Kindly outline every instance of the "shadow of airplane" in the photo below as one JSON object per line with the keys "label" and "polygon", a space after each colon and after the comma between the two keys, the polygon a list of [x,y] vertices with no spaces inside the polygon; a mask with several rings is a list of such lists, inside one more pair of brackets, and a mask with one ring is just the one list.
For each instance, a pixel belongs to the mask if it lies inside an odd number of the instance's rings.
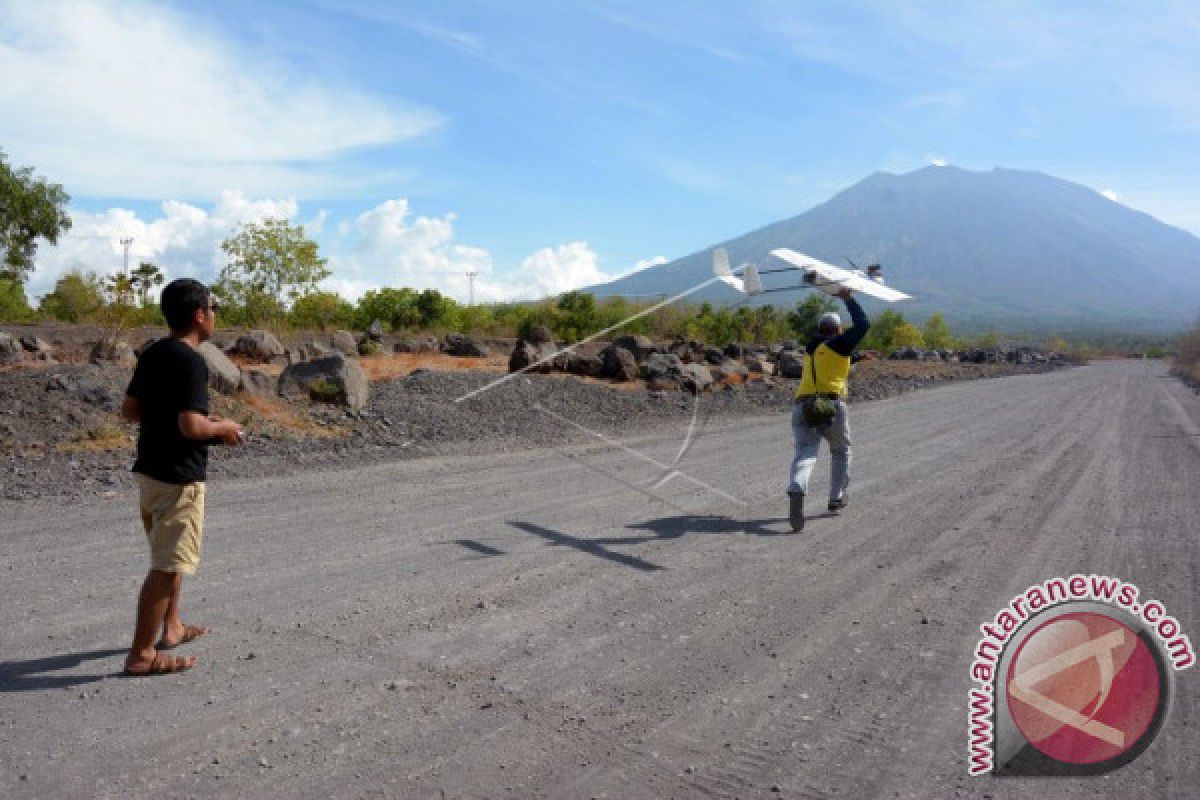
{"label": "shadow of airplane", "polygon": [[[624,554],[607,549],[604,541],[578,537],[528,522],[520,521],[507,521],[510,526],[539,537],[555,545],[567,546],[607,560],[644,571],[658,571],[666,568],[637,557]],[[636,539],[631,543],[636,543]]]}
{"label": "shadow of airplane", "polygon": [[46,689],[65,688],[99,681],[115,673],[80,675],[53,675],[47,674],[77,666],[86,661],[97,660],[127,653],[127,647],[66,654],[22,661],[12,661],[0,662],[0,693],[5,693]]}

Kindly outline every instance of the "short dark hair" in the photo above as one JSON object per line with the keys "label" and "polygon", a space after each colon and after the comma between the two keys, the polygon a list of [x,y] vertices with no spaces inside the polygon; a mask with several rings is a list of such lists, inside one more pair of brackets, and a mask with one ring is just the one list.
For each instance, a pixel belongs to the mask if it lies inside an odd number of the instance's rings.
{"label": "short dark hair", "polygon": [[192,327],[195,310],[208,308],[211,293],[207,287],[198,281],[188,278],[181,278],[171,282],[162,290],[160,304],[164,316],[170,329],[177,332],[187,331]]}

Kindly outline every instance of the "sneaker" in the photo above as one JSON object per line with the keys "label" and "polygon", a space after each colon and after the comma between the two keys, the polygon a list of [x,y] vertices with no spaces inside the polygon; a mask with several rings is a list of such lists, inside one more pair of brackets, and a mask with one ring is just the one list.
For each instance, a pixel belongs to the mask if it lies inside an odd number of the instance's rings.
{"label": "sneaker", "polygon": [[794,533],[799,533],[804,527],[805,522],[803,505],[804,503],[804,495],[799,493],[789,493],[789,520]]}
{"label": "sneaker", "polygon": [[848,497],[844,493],[841,497],[830,500],[827,508],[830,513],[837,514],[848,505]]}

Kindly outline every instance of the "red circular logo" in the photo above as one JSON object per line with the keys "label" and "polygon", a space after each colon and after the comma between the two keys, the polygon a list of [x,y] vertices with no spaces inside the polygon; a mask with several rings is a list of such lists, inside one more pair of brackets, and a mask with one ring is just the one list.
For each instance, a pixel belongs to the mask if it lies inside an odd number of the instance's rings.
{"label": "red circular logo", "polygon": [[1046,756],[1065,763],[1092,764],[1120,756],[1138,743],[1154,719],[1161,690],[1158,666],[1148,646],[1133,630],[1114,618],[1095,612],[1074,612],[1060,615],[1040,626],[1022,642],[1009,667],[1006,688],[1011,717],[1026,740]]}

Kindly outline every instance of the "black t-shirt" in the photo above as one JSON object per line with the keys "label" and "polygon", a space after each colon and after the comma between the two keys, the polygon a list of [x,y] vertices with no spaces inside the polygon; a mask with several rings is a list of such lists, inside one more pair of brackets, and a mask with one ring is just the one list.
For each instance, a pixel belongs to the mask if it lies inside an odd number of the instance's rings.
{"label": "black t-shirt", "polygon": [[141,409],[141,420],[134,471],[163,482],[174,484],[185,484],[206,480],[207,442],[185,438],[179,428],[179,413],[192,410],[207,415],[211,407],[207,390],[208,370],[204,358],[186,343],[173,337],[167,337],[152,344],[140,356],[127,392],[138,401]]}

